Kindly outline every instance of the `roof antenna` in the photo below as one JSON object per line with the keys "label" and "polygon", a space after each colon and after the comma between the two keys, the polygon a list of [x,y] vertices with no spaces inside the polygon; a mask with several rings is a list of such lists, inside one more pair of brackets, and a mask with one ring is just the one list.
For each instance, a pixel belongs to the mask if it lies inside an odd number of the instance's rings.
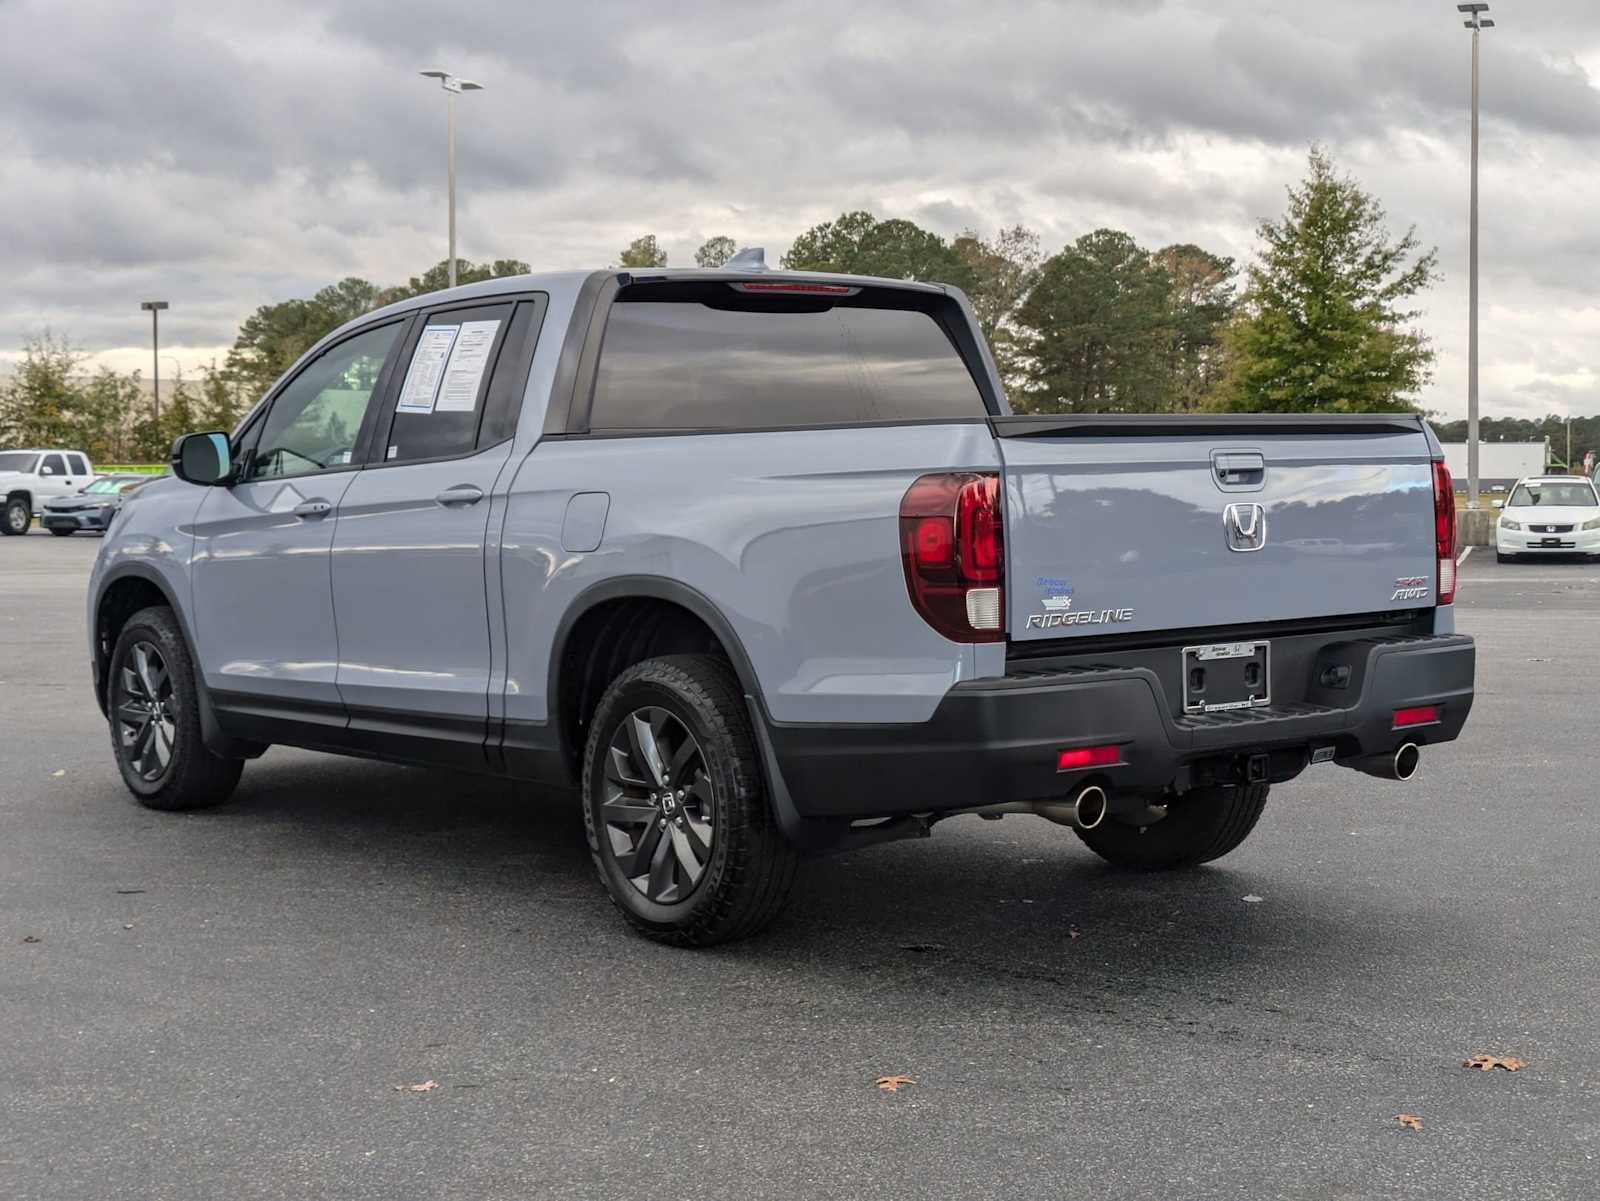
{"label": "roof antenna", "polygon": [[739,250],[723,264],[723,269],[739,270],[755,272],[765,272],[771,270],[765,260],[763,247],[748,247]]}

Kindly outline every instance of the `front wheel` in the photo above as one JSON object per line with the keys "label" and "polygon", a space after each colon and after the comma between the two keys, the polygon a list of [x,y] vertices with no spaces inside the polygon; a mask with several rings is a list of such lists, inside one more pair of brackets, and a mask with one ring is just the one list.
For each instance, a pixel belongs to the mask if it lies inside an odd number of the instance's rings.
{"label": "front wheel", "polygon": [[590,726],[583,771],[584,817],[591,855],[612,901],[635,929],[658,941],[684,946],[706,946],[755,934],[778,914],[792,886],[799,857],[775,824],[768,804],[742,689],[727,662],[713,655],[671,655],[642,662],[622,672],[605,691]]}
{"label": "front wheel", "polygon": [[1246,786],[1195,789],[1169,799],[1164,817],[1144,825],[1126,824],[1113,815],[1091,830],[1076,830],[1083,842],[1106,860],[1121,867],[1145,871],[1162,871],[1193,867],[1218,858],[1237,848],[1253,830],[1264,808],[1270,787],[1264,783]]}
{"label": "front wheel", "polygon": [[160,810],[190,810],[219,804],[231,794],[241,776],[243,760],[219,758],[203,746],[195,671],[184,637],[170,608],[154,606],[135,612],[121,631],[112,653],[107,690],[111,742],[123,780],[142,806]]}
{"label": "front wheel", "polygon": [[0,532],[10,537],[27,534],[32,518],[31,508],[28,501],[20,498],[8,499],[0,518]]}
{"label": "front wheel", "polygon": [[50,526],[49,529],[52,534],[59,537],[65,537],[70,536],[75,533],[74,527]]}

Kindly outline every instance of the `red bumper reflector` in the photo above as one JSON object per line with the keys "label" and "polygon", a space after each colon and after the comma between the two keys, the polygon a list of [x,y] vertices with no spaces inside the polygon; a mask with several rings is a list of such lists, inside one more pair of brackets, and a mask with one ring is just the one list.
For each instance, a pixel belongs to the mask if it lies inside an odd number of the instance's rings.
{"label": "red bumper reflector", "polygon": [[1120,761],[1120,747],[1113,745],[1061,750],[1058,754],[1058,771],[1078,770],[1089,767],[1113,765]]}
{"label": "red bumper reflector", "polygon": [[1397,728],[1434,723],[1439,720],[1439,705],[1427,705],[1394,710],[1393,726]]}

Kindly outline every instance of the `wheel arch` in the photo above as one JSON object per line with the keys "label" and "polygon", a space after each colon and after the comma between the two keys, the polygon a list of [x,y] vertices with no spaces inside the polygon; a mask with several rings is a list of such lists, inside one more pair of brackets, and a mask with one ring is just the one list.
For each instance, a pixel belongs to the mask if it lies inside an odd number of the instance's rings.
{"label": "wheel arch", "polygon": [[691,586],[663,577],[636,575],[610,578],[585,588],[568,608],[556,630],[550,657],[547,697],[555,735],[574,779],[581,775],[581,749],[584,729],[607,683],[629,665],[660,654],[694,651],[720,653],[728,659],[746,695],[755,699],[758,712],[763,710],[759,682],[749,655],[731,623],[712,600]]}
{"label": "wheel arch", "polygon": [[185,614],[174,598],[168,582],[154,569],[138,563],[131,563],[114,569],[100,585],[94,608],[95,691],[102,713],[107,710],[107,686],[111,654],[121,630],[134,613],[153,605],[163,605],[171,609],[193,654],[195,642]]}

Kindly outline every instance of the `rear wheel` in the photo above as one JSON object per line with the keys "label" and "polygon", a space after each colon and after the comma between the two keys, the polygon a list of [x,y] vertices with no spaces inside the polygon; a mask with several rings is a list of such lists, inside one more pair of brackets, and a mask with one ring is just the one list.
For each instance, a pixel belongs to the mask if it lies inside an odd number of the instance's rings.
{"label": "rear wheel", "polygon": [[107,691],[111,739],[117,763],[127,787],[144,807],[162,810],[184,810],[213,806],[228,798],[241,776],[243,760],[217,757],[202,742],[194,669],[184,637],[170,608],[155,606],[135,612],[121,631],[112,654]]}
{"label": "rear wheel", "polygon": [[686,946],[712,945],[753,934],[776,917],[792,885],[799,857],[775,825],[766,796],[742,689],[728,664],[718,657],[694,654],[655,658],[626,669],[607,689],[590,724],[583,778],[585,829],[596,868],[614,904],[637,930],[659,941]]}
{"label": "rear wheel", "polygon": [[28,501],[20,498],[13,498],[6,501],[3,512],[0,516],[0,532],[9,536],[26,535],[32,520],[31,508]]}
{"label": "rear wheel", "polygon": [[1083,842],[1103,858],[1119,866],[1141,871],[1161,871],[1192,867],[1222,857],[1239,846],[1253,830],[1263,810],[1270,788],[1263,783],[1249,786],[1196,789],[1169,799],[1165,816],[1146,825],[1129,824],[1112,815],[1094,829],[1076,831]]}

